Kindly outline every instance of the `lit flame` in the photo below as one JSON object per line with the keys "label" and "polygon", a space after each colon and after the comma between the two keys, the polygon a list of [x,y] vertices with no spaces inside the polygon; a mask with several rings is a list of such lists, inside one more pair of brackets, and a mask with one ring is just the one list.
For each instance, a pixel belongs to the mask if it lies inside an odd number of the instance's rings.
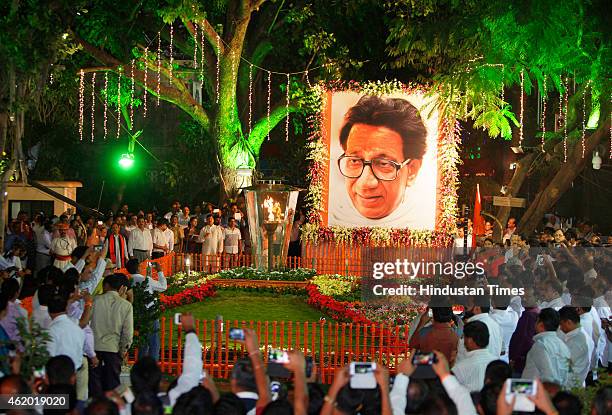
{"label": "lit flame", "polygon": [[274,211],[274,205],[275,203],[271,196],[269,196],[264,200],[263,205],[263,206],[268,212],[267,221],[272,222],[275,220],[273,209]]}

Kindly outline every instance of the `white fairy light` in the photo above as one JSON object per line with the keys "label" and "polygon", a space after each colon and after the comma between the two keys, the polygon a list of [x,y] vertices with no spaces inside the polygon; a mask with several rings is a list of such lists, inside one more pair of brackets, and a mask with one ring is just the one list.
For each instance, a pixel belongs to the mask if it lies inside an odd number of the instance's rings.
{"label": "white fairy light", "polygon": [[220,78],[220,65],[221,57],[220,38],[218,34],[217,33],[216,40],[217,55],[216,70],[216,102],[218,105],[219,101]]}
{"label": "white fairy light", "polygon": [[[236,78],[236,64],[235,53],[233,50],[231,53],[231,58],[232,82],[236,83],[235,82]],[[235,95],[232,100],[232,104],[231,115],[233,118],[236,107],[236,100],[237,98],[235,94],[233,95]]]}
{"label": "white fairy light", "polygon": [[79,131],[80,141],[84,140],[83,139],[83,133],[84,111],[84,72],[82,69],[79,74],[80,78],[79,85],[79,97],[78,95],[79,101]]}
{"label": "white fairy light", "polygon": [[119,139],[121,127],[121,67],[119,70],[118,79],[117,100],[117,124],[116,139]]}
{"label": "white fairy light", "polygon": [[290,75],[288,74],[286,75],[287,79],[286,90],[285,110],[286,114],[285,133],[285,141],[288,142],[289,140],[289,97],[290,79]]}
{"label": "white fairy light", "polygon": [[249,136],[252,128],[252,78],[253,64],[251,63],[249,67],[249,80],[248,93],[249,105],[248,122],[248,126]]}
{"label": "white fairy light", "polygon": [[585,152],[586,124],[586,108],[585,110],[586,104],[586,92],[590,81],[588,81],[583,90],[582,99],[582,134],[581,138],[582,154],[582,158],[586,157],[585,156]]}
{"label": "white fairy light", "polygon": [[131,82],[130,103],[130,130],[134,129],[133,128],[134,114],[134,95],[135,91],[134,72],[134,65],[135,61],[136,60],[132,59],[131,64],[131,69],[130,76]]}
{"label": "white fairy light", "polygon": [[173,39],[174,35],[173,30],[173,23],[171,23],[170,26],[170,41],[169,54],[170,52],[169,63],[170,64],[169,73],[170,83],[172,83],[173,77]]}
{"label": "white fairy light", "polygon": [[547,98],[547,90],[546,77],[545,75],[543,82],[543,91],[544,93],[542,99],[543,97],[542,118],[542,126],[541,149],[543,153],[545,150],[545,144],[546,124],[546,120]]}
{"label": "white fairy light", "polygon": [[148,92],[147,90],[148,86],[147,82],[148,72],[148,47],[145,47],[144,51],[145,55],[144,74],[144,83],[143,104],[143,117],[146,118],[147,116],[147,96]]}
{"label": "white fairy light", "polygon": [[201,23],[200,38],[200,49],[201,53],[200,64],[200,78],[202,82],[203,85],[204,82],[204,65],[205,51],[204,53],[205,47],[205,36],[203,28],[204,26],[204,22]]}
{"label": "white fairy light", "polygon": [[520,87],[520,117],[519,124],[520,122],[519,139],[519,147],[522,147],[522,143],[524,138],[524,72],[525,71],[521,70],[520,75],[521,82]]}
{"label": "white fairy light", "polygon": [[104,104],[103,119],[104,119],[103,123],[104,135],[103,139],[106,140],[108,131],[107,126],[107,121],[108,99],[108,72],[104,72],[104,83],[105,95]]}
{"label": "white fairy light", "polygon": [[271,93],[271,73],[268,69],[267,74],[267,139],[269,142],[270,138],[270,115]]}
{"label": "white fairy light", "polygon": [[92,75],[92,89],[91,96],[92,100],[91,105],[91,142],[94,142],[95,120],[95,84],[96,74],[95,71]]}
{"label": "white fairy light", "polygon": [[568,105],[568,97],[569,93],[568,88],[568,77],[566,77],[565,83],[564,88],[565,86],[564,103],[564,119],[563,117],[564,125],[564,138],[563,142],[564,152],[564,162],[567,162],[567,152],[568,146],[567,148],[568,133],[567,129]]}
{"label": "white fairy light", "polygon": [[197,23],[193,22],[194,31],[193,36],[194,41],[194,45],[193,64],[194,68],[198,68],[197,58],[198,44],[198,28]]}

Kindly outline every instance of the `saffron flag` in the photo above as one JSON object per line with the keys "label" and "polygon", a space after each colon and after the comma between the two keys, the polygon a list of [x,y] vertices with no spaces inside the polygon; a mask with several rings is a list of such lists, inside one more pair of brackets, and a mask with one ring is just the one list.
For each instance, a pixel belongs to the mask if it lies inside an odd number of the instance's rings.
{"label": "saffron flag", "polygon": [[481,215],[481,200],[479,188],[479,184],[477,184],[475,203],[473,211],[473,220],[472,243],[472,247],[476,247],[476,235],[483,235],[485,232],[485,223],[484,219]]}

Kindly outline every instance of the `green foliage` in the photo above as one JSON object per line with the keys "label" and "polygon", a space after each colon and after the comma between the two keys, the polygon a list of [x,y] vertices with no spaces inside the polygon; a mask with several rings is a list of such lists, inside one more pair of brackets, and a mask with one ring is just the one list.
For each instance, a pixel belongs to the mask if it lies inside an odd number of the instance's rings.
{"label": "green foliage", "polygon": [[154,321],[158,320],[161,314],[158,295],[156,292],[150,293],[148,289],[148,279],[145,279],[142,283],[134,284],[132,288],[134,295],[133,307],[134,321],[134,331],[138,333],[134,338],[131,348],[141,348],[148,344],[149,335],[153,332]]}
{"label": "green foliage", "polygon": [[589,386],[585,388],[581,387],[573,388],[570,392],[579,398],[583,405],[582,412],[583,415],[590,415],[594,398],[596,394],[600,389],[604,387],[608,387],[612,386],[612,376],[611,376],[603,371],[598,371],[598,377],[599,381],[598,385],[593,386]]}
{"label": "green foliage", "polygon": [[240,279],[263,280],[292,281],[306,281],[316,275],[316,271],[312,269],[302,268],[269,271],[264,271],[249,267],[240,267],[235,269],[225,270],[218,273],[218,278],[225,279]]}
{"label": "green foliage", "polygon": [[536,88],[542,94],[554,98],[554,90],[566,92],[562,82],[568,75],[579,86],[590,82],[594,90],[611,91],[607,72],[611,62],[609,29],[601,13],[603,2],[567,1],[544,0],[536,2],[507,2],[436,0],[417,2],[410,0],[396,0],[386,2],[387,13],[393,16],[388,42],[388,51],[395,59],[392,66],[429,71],[429,77],[424,78],[433,83],[433,88],[439,96],[439,103],[446,116],[475,120],[475,126],[487,128],[491,136],[511,137],[511,124],[517,125],[516,117],[501,97],[502,87],[508,88],[518,85],[523,73],[525,94],[532,94]]}
{"label": "green foliage", "polygon": [[[19,343],[10,341],[7,343],[12,344],[13,348],[23,350],[20,354],[20,375],[25,379],[31,379],[34,370],[39,370],[45,366],[50,357],[47,348],[46,343],[50,340],[47,330],[43,329],[35,322],[31,320],[29,328],[27,319],[21,318],[17,318],[17,327],[21,340]],[[8,368],[10,363],[8,356],[4,356],[0,362],[1,367]],[[0,346],[8,346],[8,344],[1,344]]]}

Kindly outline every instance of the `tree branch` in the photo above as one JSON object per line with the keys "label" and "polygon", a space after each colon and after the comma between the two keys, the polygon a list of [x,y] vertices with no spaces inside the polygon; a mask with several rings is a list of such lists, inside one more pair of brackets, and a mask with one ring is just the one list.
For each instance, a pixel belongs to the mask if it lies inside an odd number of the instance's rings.
{"label": "tree branch", "polygon": [[294,105],[289,105],[288,110],[284,103],[278,103],[271,111],[269,125],[268,122],[267,115],[259,119],[254,125],[248,137],[248,142],[249,144],[256,154],[258,154],[260,148],[270,131],[276,126],[290,113],[296,112],[298,111],[298,107]]}
{"label": "tree branch", "polygon": [[[209,19],[205,19],[200,23],[200,28],[204,30],[204,33],[206,38],[210,44],[216,55],[217,53],[217,37],[219,36],[216,30],[212,26],[208,20]],[[225,52],[225,47],[222,41],[219,45],[220,54],[223,55]]]}

